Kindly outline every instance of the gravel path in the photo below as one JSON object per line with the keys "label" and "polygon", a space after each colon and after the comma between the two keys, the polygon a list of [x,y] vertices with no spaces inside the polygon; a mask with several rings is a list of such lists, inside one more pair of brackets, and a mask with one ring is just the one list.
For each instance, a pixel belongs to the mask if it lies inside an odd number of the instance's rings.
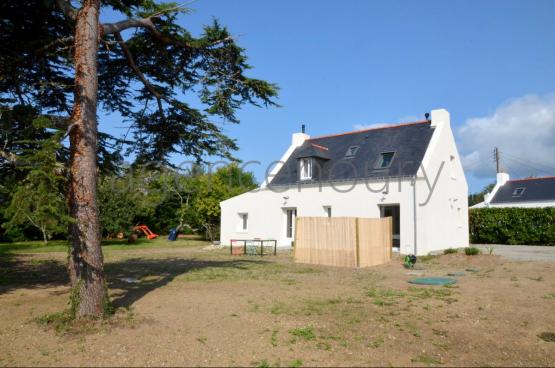
{"label": "gravel path", "polygon": [[475,244],[475,246],[481,249],[484,254],[489,254],[489,247],[493,247],[493,254],[501,256],[508,259],[520,261],[532,261],[555,262],[555,246],[537,246],[515,245],[487,245]]}

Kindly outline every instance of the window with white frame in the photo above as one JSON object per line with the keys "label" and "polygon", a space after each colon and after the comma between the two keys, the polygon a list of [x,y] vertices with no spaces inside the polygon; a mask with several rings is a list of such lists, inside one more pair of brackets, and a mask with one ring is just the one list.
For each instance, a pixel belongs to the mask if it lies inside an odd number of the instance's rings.
{"label": "window with white frame", "polygon": [[300,161],[300,180],[308,180],[312,179],[312,159],[310,158],[301,158]]}
{"label": "window with white frame", "polygon": [[286,209],[286,237],[289,238],[293,238],[294,236],[295,220],[297,215],[297,211],[294,207],[290,209]]}
{"label": "window with white frame", "polygon": [[238,227],[240,231],[247,231],[248,229],[248,213],[239,213],[239,222]]}

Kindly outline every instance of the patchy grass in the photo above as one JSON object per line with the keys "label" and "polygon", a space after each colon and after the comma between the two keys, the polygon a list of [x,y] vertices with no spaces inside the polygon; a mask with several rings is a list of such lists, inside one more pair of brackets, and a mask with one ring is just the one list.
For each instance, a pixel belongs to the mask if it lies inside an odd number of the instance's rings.
{"label": "patchy grass", "polygon": [[305,326],[307,327],[303,327],[291,329],[290,328],[289,332],[292,336],[304,339],[305,340],[312,340],[316,339],[316,336],[312,327],[310,326]]}
{"label": "patchy grass", "polygon": [[135,315],[132,308],[117,308],[110,318],[102,319],[75,319],[72,315],[69,310],[55,313],[48,314],[34,318],[33,321],[47,329],[53,329],[57,334],[64,335],[79,335],[95,333],[99,331],[108,329],[112,327],[126,327],[135,328],[137,323]]}
{"label": "patchy grass", "polygon": [[332,306],[335,306],[341,303],[341,298],[325,298],[323,299],[308,299],[304,300],[304,304],[302,308],[302,314],[307,316],[314,315],[321,315]]}
{"label": "patchy grass", "polygon": [[278,345],[278,336],[279,330],[275,329],[272,331],[271,338],[271,344],[273,347],[277,347]]}
{"label": "patchy grass", "polygon": [[464,249],[465,254],[468,256],[472,256],[481,254],[481,250],[475,247],[468,247]]}
{"label": "patchy grass", "polygon": [[374,340],[369,343],[368,346],[373,348],[375,349],[379,348],[384,345],[384,338],[382,337],[379,338]]}
{"label": "patchy grass", "polygon": [[388,289],[382,289],[372,288],[367,291],[367,296],[371,297],[374,305],[382,307],[392,306],[398,304],[398,299],[406,297],[406,292],[398,290]]}
{"label": "patchy grass", "polygon": [[434,260],[438,257],[435,255],[431,255],[432,254],[428,255],[422,256],[417,257],[417,260],[421,262],[426,263]]}
{"label": "patchy grass", "polygon": [[555,333],[553,332],[543,332],[539,334],[538,337],[544,341],[549,342],[555,342]]}
{"label": "patchy grass", "polygon": [[448,248],[444,250],[444,254],[454,254],[458,253],[458,249],[454,248]]}
{"label": "patchy grass", "polygon": [[295,359],[289,363],[289,367],[294,368],[302,367],[303,365],[303,361],[300,359]]}
{"label": "patchy grass", "polygon": [[411,299],[434,299],[444,301],[450,303],[457,301],[457,299],[451,297],[454,293],[453,288],[449,287],[435,288],[428,288],[411,286],[408,290],[410,295]]}
{"label": "patchy grass", "polygon": [[312,298],[308,299],[302,299],[302,300],[289,303],[278,301],[273,303],[269,308],[269,312],[274,315],[306,316],[320,316],[330,312],[337,311],[339,305],[344,303],[341,298]]}
{"label": "patchy grass", "polygon": [[64,312],[59,312],[45,315],[35,318],[35,322],[41,325],[52,328],[58,333],[65,333],[69,332],[72,328],[74,323],[74,319],[68,311],[62,311]]}
{"label": "patchy grass", "polygon": [[417,363],[421,363],[430,365],[431,364],[437,365],[439,364],[443,364],[441,361],[434,357],[430,355],[426,354],[421,354],[416,357],[411,359],[412,362]]}

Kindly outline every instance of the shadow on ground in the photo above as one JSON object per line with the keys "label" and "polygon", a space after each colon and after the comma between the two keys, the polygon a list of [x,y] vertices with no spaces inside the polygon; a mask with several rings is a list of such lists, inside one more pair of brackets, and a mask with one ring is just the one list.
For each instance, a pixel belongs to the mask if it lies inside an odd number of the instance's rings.
{"label": "shadow on ground", "polygon": [[123,307],[127,308],[150,292],[156,289],[168,284],[178,276],[186,274],[192,271],[199,271],[206,268],[221,269],[247,270],[251,265],[262,265],[268,263],[267,261],[238,259],[238,260],[206,260],[175,258],[153,259],[135,258],[119,262],[110,263],[105,266],[110,289],[118,289],[111,296],[114,307]]}
{"label": "shadow on ground", "polygon": [[[109,288],[113,290],[111,294],[113,306],[127,308],[150,292],[169,283],[177,277],[192,271],[198,271],[207,268],[245,270],[252,265],[264,265],[268,261],[239,259],[231,260],[204,260],[180,258],[149,259],[141,258],[133,258],[105,264],[105,271],[107,276]],[[43,288],[70,285],[65,263],[55,260],[36,260],[17,257],[5,257],[0,257],[0,294],[23,288]]]}
{"label": "shadow on ground", "polygon": [[69,281],[65,264],[56,260],[42,260],[24,259],[19,257],[5,256],[0,256],[0,294],[5,293],[21,288],[40,288],[67,285]]}

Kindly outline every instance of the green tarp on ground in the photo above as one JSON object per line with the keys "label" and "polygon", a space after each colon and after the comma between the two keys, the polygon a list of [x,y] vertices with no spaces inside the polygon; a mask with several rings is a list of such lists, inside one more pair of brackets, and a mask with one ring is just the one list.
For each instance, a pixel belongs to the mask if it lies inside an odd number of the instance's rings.
{"label": "green tarp on ground", "polygon": [[441,277],[426,277],[422,278],[416,278],[408,281],[412,284],[425,285],[449,285],[453,284],[457,282],[457,280],[453,278]]}

